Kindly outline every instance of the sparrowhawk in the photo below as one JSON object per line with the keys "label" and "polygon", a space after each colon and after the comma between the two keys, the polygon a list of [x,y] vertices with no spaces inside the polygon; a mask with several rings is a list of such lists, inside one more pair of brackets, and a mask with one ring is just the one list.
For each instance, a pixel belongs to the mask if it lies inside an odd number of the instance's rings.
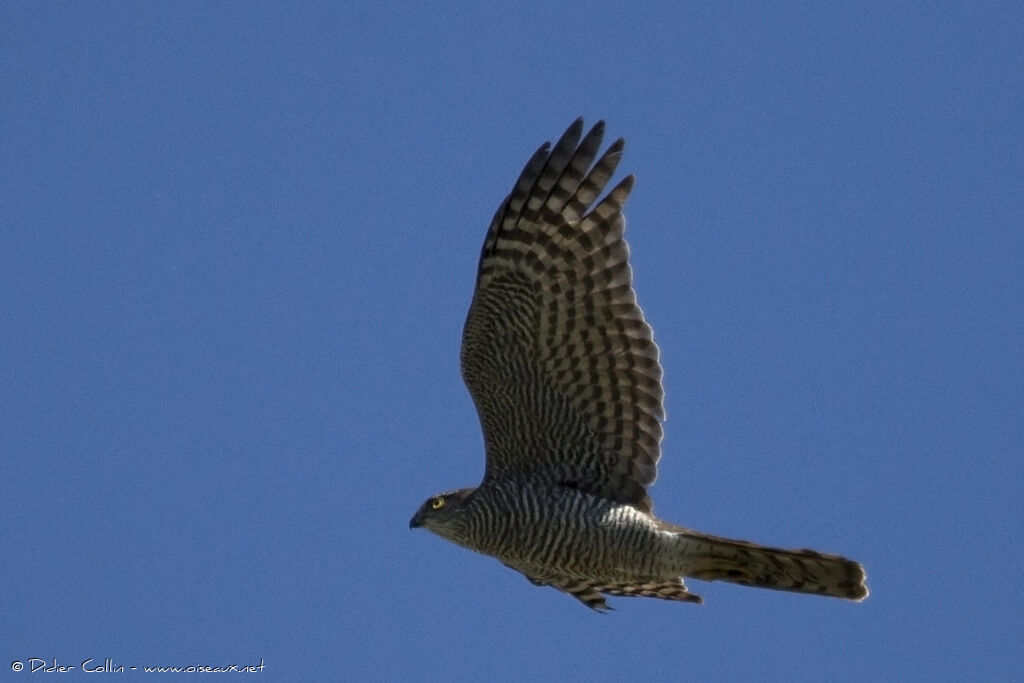
{"label": "sparrowhawk", "polygon": [[534,154],[492,219],[481,253],[475,291],[463,332],[460,367],[479,414],[485,441],[486,471],[479,487],[454,490],[428,498],[410,521],[462,546],[497,558],[535,584],[563,590],[595,610],[609,610],[602,594],[701,602],[683,583],[684,576],[858,600],[868,595],[862,565],[844,558],[808,550],[786,550],[703,534],[656,518],[646,488],[655,481],[664,417],[660,353],[636,300],[624,231],[623,206],[635,182],[629,175],[597,202],[623,154],[624,140],[616,140],[595,163],[605,128],[600,121],[584,137],[582,119],[577,119],[552,148],[547,142]]}

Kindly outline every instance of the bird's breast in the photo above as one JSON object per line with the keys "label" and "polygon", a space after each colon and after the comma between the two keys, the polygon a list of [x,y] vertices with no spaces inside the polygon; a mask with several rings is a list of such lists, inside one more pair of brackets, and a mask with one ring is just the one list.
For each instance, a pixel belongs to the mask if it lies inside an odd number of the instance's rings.
{"label": "bird's breast", "polygon": [[490,491],[478,489],[469,527],[474,549],[497,558],[506,564],[534,577],[553,575],[593,578],[598,576],[613,580],[631,578],[646,571],[661,540],[650,516],[631,507],[566,487],[546,485],[507,485]]}

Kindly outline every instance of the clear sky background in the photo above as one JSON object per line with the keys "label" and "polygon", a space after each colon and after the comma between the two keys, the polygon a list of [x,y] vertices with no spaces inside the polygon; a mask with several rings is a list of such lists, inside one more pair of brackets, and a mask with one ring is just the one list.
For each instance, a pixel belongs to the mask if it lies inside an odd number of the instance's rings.
{"label": "clear sky background", "polygon": [[[522,3],[4,3],[0,7],[0,628],[0,678],[28,681],[10,663],[37,658],[77,667],[89,657],[119,666],[264,664],[270,680],[390,679],[995,680],[1021,676],[1024,407],[1024,13],[1020,3]],[[637,174],[627,225],[638,296],[662,349],[668,418],[659,480],[652,490],[658,515],[685,526],[770,544],[838,552],[865,563],[872,595],[862,604],[693,581],[704,606],[619,598],[608,616],[406,524],[426,496],[479,481],[484,461],[477,417],[458,373],[458,345],[486,224],[531,153],[581,115],[628,139],[621,173]]]}

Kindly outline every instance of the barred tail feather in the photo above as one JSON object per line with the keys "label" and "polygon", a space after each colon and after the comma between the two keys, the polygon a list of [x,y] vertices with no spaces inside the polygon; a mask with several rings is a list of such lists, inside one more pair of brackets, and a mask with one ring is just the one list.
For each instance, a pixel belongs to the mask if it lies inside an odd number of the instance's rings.
{"label": "barred tail feather", "polygon": [[683,573],[687,576],[706,581],[720,580],[750,586],[836,597],[856,601],[863,600],[868,594],[864,569],[859,563],[840,556],[821,553],[807,549],[793,550],[767,547],[744,541],[712,536],[686,530],[677,534],[683,548],[687,567]]}

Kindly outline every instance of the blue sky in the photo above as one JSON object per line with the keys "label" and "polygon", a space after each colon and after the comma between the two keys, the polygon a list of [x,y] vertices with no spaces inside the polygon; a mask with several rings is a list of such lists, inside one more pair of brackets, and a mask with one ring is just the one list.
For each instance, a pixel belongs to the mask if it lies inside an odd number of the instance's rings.
{"label": "blue sky", "polygon": [[[1018,3],[732,3],[318,4],[112,3],[4,3],[0,9],[0,437],[4,478],[0,502],[0,671],[18,681],[10,663],[35,658],[70,666],[111,657],[115,666],[264,664],[271,680],[446,678],[776,680],[992,680],[1020,675],[1024,425],[1024,12]],[[458,344],[486,224],[533,150],[581,115],[628,141],[620,172],[637,174],[627,226],[638,296],[663,352],[668,420],[654,502],[660,517],[707,532],[846,554],[866,565],[872,596],[861,604],[693,581],[704,606],[613,598],[614,614],[601,616],[498,565],[406,525],[415,508],[435,491],[476,484],[484,468],[479,424],[458,372]]]}

